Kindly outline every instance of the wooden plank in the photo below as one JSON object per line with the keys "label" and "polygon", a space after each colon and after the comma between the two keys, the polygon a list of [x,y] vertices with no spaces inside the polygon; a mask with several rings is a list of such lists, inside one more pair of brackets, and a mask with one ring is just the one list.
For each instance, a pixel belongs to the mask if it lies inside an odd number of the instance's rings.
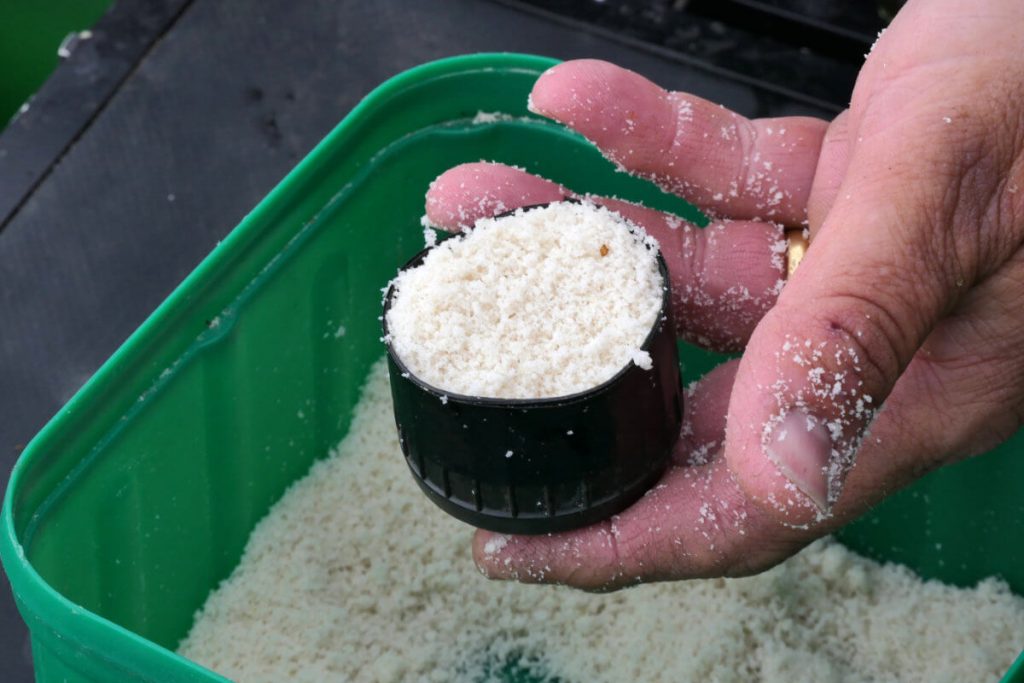
{"label": "wooden plank", "polygon": [[0,232],[4,228],[21,204],[45,178],[53,167],[86,129],[153,44],[163,35],[192,0],[119,0],[90,31],[80,33],[64,44],[69,56],[0,135]]}

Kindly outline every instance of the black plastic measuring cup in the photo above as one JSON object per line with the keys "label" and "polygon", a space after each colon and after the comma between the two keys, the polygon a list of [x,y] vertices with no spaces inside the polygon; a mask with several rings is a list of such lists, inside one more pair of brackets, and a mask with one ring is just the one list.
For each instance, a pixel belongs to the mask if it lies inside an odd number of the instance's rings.
{"label": "black plastic measuring cup", "polygon": [[[493,531],[521,534],[542,534],[582,527],[607,518],[632,504],[659,479],[666,467],[681,427],[683,398],[667,268],[660,252],[657,257],[664,285],[661,313],[641,348],[651,354],[652,368],[646,371],[631,362],[611,379],[589,390],[562,397],[535,399],[504,399],[458,395],[428,384],[411,373],[388,342],[387,314],[394,294],[393,286],[385,294],[383,324],[396,422],[401,446],[413,476],[426,495],[446,512],[472,525]],[[430,247],[414,256],[402,270],[420,266]]]}

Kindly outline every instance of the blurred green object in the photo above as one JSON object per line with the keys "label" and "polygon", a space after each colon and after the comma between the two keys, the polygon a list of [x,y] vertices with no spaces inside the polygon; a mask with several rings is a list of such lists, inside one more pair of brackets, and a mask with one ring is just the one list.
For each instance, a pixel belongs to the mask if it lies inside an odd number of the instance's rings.
{"label": "blurred green object", "polygon": [[20,107],[40,87],[58,63],[57,49],[67,34],[90,28],[103,14],[113,0],[1,0],[0,5],[0,98],[0,131],[4,128]]}

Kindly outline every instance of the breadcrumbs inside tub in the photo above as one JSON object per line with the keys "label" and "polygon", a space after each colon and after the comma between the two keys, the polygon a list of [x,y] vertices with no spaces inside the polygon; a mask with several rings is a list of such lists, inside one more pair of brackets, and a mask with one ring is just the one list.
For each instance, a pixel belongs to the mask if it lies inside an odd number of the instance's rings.
{"label": "breadcrumbs inside tub", "polygon": [[[382,361],[373,368],[347,435],[335,451],[290,488],[254,530],[238,567],[208,598],[179,652],[239,683],[340,683],[344,681],[494,683],[513,680],[571,683],[675,682],[679,681],[842,682],[997,681],[1018,653],[1024,628],[1024,600],[995,578],[965,590],[923,580],[899,565],[881,565],[854,554],[833,541],[819,541],[781,565],[756,577],[650,584],[610,594],[590,594],[563,587],[489,581],[478,574],[469,554],[472,530],[434,507],[409,476],[395,430],[386,366]],[[484,554],[500,557],[515,545],[508,536],[496,535],[483,546]]]}
{"label": "breadcrumbs inside tub", "polygon": [[458,394],[499,398],[547,398],[583,392],[610,379],[632,362],[645,369],[652,367],[649,354],[641,348],[655,325],[661,309],[665,284],[657,261],[657,243],[638,227],[610,210],[587,203],[560,202],[499,218],[479,220],[472,229],[435,247],[418,267],[404,271],[394,280],[394,296],[387,317],[389,340],[395,353],[415,376],[440,389]]}

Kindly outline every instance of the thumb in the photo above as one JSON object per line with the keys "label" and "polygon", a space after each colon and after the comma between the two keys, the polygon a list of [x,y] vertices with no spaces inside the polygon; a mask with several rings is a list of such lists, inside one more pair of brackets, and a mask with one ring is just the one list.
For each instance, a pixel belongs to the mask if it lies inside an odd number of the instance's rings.
{"label": "thumb", "polygon": [[[906,216],[940,216],[927,190],[879,189],[881,184],[861,185],[848,180],[797,271],[773,310],[758,325],[743,356],[729,405],[725,456],[730,469],[745,494],[780,521],[799,526],[828,517],[872,420],[896,381],[955,296],[959,275],[950,271],[965,260],[935,255],[936,222],[906,220]],[[853,164],[848,178],[866,177]]]}

